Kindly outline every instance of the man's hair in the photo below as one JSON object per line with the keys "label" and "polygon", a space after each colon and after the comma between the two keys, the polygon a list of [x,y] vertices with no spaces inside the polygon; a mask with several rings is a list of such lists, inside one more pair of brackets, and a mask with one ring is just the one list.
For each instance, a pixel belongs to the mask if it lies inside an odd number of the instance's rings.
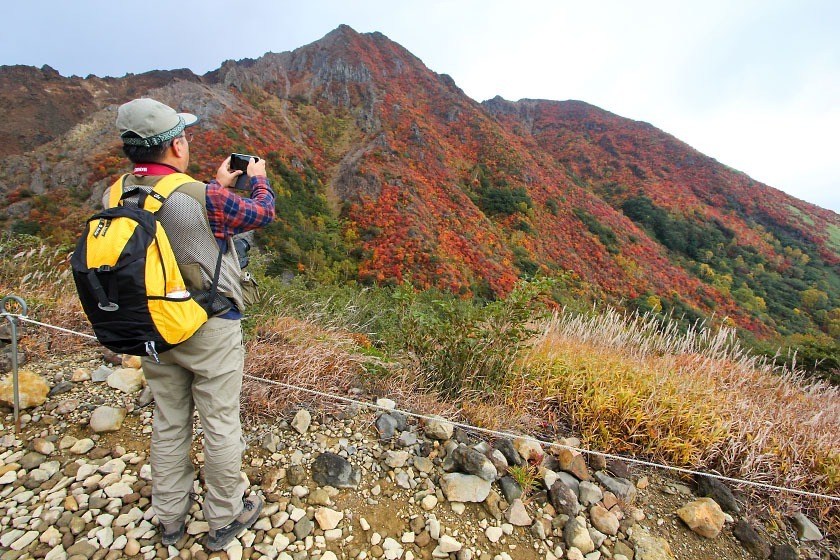
{"label": "man's hair", "polygon": [[175,139],[172,139],[151,147],[128,145],[123,143],[123,152],[131,162],[135,164],[140,163],[158,163],[163,157],[166,151],[172,144]]}

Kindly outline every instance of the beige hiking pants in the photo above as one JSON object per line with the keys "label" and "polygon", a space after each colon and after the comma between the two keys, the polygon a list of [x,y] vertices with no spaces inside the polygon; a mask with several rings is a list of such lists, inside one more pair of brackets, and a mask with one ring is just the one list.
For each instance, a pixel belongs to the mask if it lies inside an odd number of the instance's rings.
{"label": "beige hiking pants", "polygon": [[149,358],[142,358],[143,369],[154,396],[155,406],[151,447],[152,487],[152,505],[160,521],[168,525],[180,524],[191,502],[189,495],[193,488],[194,468],[189,455],[192,441],[194,411],[197,407],[204,437],[205,473],[206,492],[203,503],[204,516],[211,529],[218,529],[230,523],[242,511],[242,498],[247,486],[240,475],[242,453],[245,447],[240,424],[240,394],[245,354],[239,320],[211,318],[188,340],[176,347],[159,355],[160,365]]}

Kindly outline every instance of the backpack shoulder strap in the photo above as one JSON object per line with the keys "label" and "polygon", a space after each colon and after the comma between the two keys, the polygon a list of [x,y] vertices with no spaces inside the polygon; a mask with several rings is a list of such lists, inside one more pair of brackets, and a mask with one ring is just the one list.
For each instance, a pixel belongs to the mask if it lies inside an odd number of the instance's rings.
{"label": "backpack shoulder strap", "polygon": [[176,190],[189,196],[199,203],[205,220],[209,227],[209,220],[207,212],[207,203],[206,194],[207,186],[202,182],[196,180],[188,175],[181,173],[174,173],[166,176],[155,185],[154,190],[167,198]]}
{"label": "backpack shoulder strap", "polygon": [[107,208],[113,208],[117,206],[123,194],[123,188],[125,180],[128,174],[123,174],[118,180],[113,183],[110,189],[108,199]]}
{"label": "backpack shoulder strap", "polygon": [[154,186],[143,204],[143,209],[153,212],[157,212],[169,196],[182,185],[196,181],[193,178],[183,173],[173,173],[162,177]]}

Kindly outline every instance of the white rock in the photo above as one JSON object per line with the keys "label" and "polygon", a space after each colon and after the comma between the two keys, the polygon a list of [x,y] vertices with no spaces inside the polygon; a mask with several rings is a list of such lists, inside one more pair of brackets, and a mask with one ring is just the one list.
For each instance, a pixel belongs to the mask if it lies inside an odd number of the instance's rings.
{"label": "white rock", "polygon": [[46,456],[50,455],[54,452],[55,448],[54,443],[48,440],[41,438],[36,438],[32,443],[32,447],[34,451],[41,454]]}
{"label": "white rock", "polygon": [[438,541],[440,537],[441,525],[439,520],[433,518],[428,520],[427,525],[431,538]]}
{"label": "white rock", "polygon": [[59,471],[61,467],[61,463],[58,461],[49,461],[44,463],[39,466],[39,470],[44,471],[48,477],[52,477],[54,475]]}
{"label": "white rock", "polygon": [[385,398],[379,398],[376,402],[377,406],[388,410],[392,410],[396,408],[396,404],[393,400]]}
{"label": "white rock", "polygon": [[122,475],[126,467],[125,462],[121,459],[117,458],[109,461],[105,463],[97,469],[99,473],[105,475],[114,473],[118,475]]}
{"label": "white rock", "polygon": [[448,500],[455,502],[483,502],[489,494],[491,486],[490,482],[479,477],[460,473],[447,473],[442,476],[440,483],[441,489]]}
{"label": "white rock", "polygon": [[493,543],[497,543],[501,538],[503,534],[501,527],[491,526],[486,529],[485,534],[488,539]]}
{"label": "white rock", "polygon": [[298,508],[294,508],[290,514],[290,519],[295,523],[301,519],[306,515],[306,511],[304,509]]}
{"label": "white rock", "polygon": [[243,549],[242,545],[235,538],[225,550],[229,560],[242,560],[243,554]]}
{"label": "white rock", "polygon": [[422,499],[421,504],[426,511],[430,511],[435,508],[438,503],[438,498],[433,494],[429,494]]}
{"label": "white rock", "polygon": [[84,438],[76,441],[70,448],[70,452],[74,454],[84,454],[91,450],[95,445],[92,439],[88,438]]}
{"label": "white rock", "polygon": [[110,547],[111,550],[124,550],[128,542],[126,535],[121,535],[115,539],[113,543]]}
{"label": "white rock", "polygon": [[0,478],[0,485],[4,485],[14,483],[17,479],[17,470],[10,470],[3,474]]}
{"label": "white rock", "polygon": [[55,547],[62,542],[62,535],[55,526],[49,526],[39,538],[39,542],[46,544],[51,547]]}
{"label": "white rock", "polygon": [[127,368],[119,368],[109,375],[106,381],[109,386],[125,393],[133,393],[142,389],[145,384],[145,379],[141,369]]}
{"label": "white rock", "polygon": [[78,441],[78,439],[74,437],[69,435],[65,435],[59,442],[59,449],[63,451],[72,448]]}
{"label": "white rock", "polygon": [[119,527],[125,527],[131,523],[135,523],[142,519],[143,515],[143,511],[136,507],[130,510],[126,514],[122,514],[115,520],[114,524]]}
{"label": "white rock", "polygon": [[584,555],[580,550],[575,547],[570,547],[566,552],[566,558],[569,560],[584,560]]}
{"label": "white rock", "polygon": [[113,530],[109,527],[105,527],[97,532],[96,535],[101,547],[106,549],[110,547],[114,540]]}
{"label": "white rock", "polygon": [[44,558],[44,560],[67,560],[67,555],[62,545],[59,544],[50,550]]}
{"label": "white rock", "polygon": [[97,433],[111,432],[119,430],[127,414],[127,409],[123,407],[100,406],[91,413],[89,424],[90,429]]}
{"label": "white rock", "polygon": [[186,529],[189,535],[196,535],[210,532],[209,531],[209,523],[205,521],[201,521],[193,520],[188,525]]}
{"label": "white rock", "polygon": [[14,529],[5,533],[0,536],[0,545],[7,548],[11,546],[11,544],[24,535],[25,531],[17,529]]}
{"label": "white rock", "polygon": [[543,478],[544,484],[547,489],[550,489],[553,485],[560,477],[558,473],[549,469],[546,469]]}
{"label": "white rock", "polygon": [[318,523],[320,528],[323,530],[328,530],[336,528],[344,516],[344,513],[324,507],[322,507],[315,511],[315,519]]}
{"label": "white rock", "polygon": [[442,535],[438,541],[438,546],[442,552],[449,553],[460,551],[463,545],[452,537],[448,535]]}
{"label": "white rock", "polygon": [[299,409],[291,423],[292,428],[294,428],[298,433],[302,435],[306,434],[310,427],[311,423],[311,414],[305,409]]}
{"label": "white rock", "polygon": [[133,490],[131,486],[125,483],[117,483],[112,485],[108,486],[104,489],[105,494],[110,498],[122,498],[129,494],[133,493]]}
{"label": "white rock", "polygon": [[385,554],[384,555],[387,560],[395,560],[401,557],[404,551],[402,545],[394,539],[388,536],[385,540],[382,545],[383,550]]}
{"label": "white rock", "polygon": [[240,537],[240,541],[243,547],[247,548],[253,546],[256,536],[251,530],[246,530]]}
{"label": "white rock", "polygon": [[11,544],[10,548],[15,551],[19,551],[24,549],[37,539],[41,534],[37,531],[32,530],[27,532],[22,536]]}
{"label": "white rock", "polygon": [[400,468],[404,467],[408,460],[411,455],[406,451],[388,451],[386,454],[385,462],[389,467],[394,468]]}
{"label": "white rock", "polygon": [[529,526],[532,524],[532,520],[520,498],[515,499],[506,513],[507,519],[512,525],[519,526]]}
{"label": "white rock", "polygon": [[275,537],[272,543],[276,550],[280,551],[284,550],[288,547],[290,543],[290,539],[283,534],[279,532]]}
{"label": "white rock", "polygon": [[431,419],[427,421],[424,427],[424,432],[428,437],[439,440],[444,441],[452,438],[454,432],[454,428],[453,424],[442,417],[435,414]]}

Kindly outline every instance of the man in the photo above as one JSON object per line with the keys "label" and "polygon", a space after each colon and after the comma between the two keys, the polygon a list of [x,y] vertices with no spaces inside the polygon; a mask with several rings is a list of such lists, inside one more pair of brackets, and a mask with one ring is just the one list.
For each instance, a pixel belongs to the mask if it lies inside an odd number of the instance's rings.
{"label": "man", "polygon": [[[143,370],[156,402],[151,446],[152,504],[161,524],[162,544],[174,544],[184,535],[186,518],[192,505],[194,470],[189,454],[192,441],[193,412],[197,408],[204,433],[205,475],[206,491],[203,503],[204,516],[210,527],[206,545],[211,551],[222,550],[244,529],[250,527],[257,519],[264,503],[257,494],[242,499],[247,486],[241,475],[241,455],[245,446],[239,418],[239,401],[245,354],[240,323],[243,306],[239,264],[231,236],[269,224],[274,216],[274,195],[267,180],[264,159],[251,159],[247,169],[251,192],[250,198],[243,198],[229,190],[242,172],[229,170],[229,157],[218,168],[215,179],[206,185],[197,181],[185,184],[169,196],[157,214],[169,238],[186,284],[184,288],[194,294],[210,289],[214,276],[218,276],[219,314],[210,318],[190,339],[154,359],[143,357]],[[123,181],[124,204],[137,204],[137,187],[146,193],[166,174],[186,171],[190,160],[188,128],[199,120],[195,115],[180,112],[150,98],[132,100],[119,108],[116,123],[123,142],[123,150],[135,168]],[[223,257],[217,273],[220,250]],[[109,188],[103,199],[109,201]]]}

